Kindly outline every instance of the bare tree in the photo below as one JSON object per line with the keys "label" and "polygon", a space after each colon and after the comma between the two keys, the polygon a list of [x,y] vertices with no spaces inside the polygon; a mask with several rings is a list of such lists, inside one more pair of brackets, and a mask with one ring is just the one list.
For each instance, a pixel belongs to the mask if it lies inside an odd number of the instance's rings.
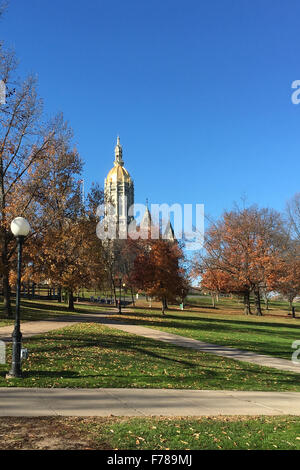
{"label": "bare tree", "polygon": [[288,201],[286,206],[287,220],[289,226],[290,232],[292,237],[298,239],[300,242],[300,193],[296,193],[291,200]]}
{"label": "bare tree", "polygon": [[11,314],[9,277],[10,267],[10,260],[15,251],[15,244],[9,229],[12,217],[26,215],[34,201],[34,194],[28,195],[28,186],[34,167],[37,163],[47,159],[47,154],[50,148],[62,142],[58,137],[63,125],[62,117],[55,119],[49,123],[42,123],[42,102],[37,93],[36,84],[36,79],[32,76],[27,77],[23,82],[16,79],[16,59],[13,53],[7,51],[0,46],[0,74],[6,85],[6,103],[0,107],[0,232],[1,268],[3,281],[4,309],[9,317]]}

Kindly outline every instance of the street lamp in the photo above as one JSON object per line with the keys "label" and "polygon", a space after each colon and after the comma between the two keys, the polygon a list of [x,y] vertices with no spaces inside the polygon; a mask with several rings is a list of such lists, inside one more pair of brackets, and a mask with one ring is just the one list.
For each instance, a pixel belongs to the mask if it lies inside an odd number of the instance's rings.
{"label": "street lamp", "polygon": [[30,226],[28,222],[25,218],[21,217],[16,217],[11,223],[11,230],[17,241],[17,251],[18,255],[17,260],[17,279],[16,302],[15,327],[12,336],[12,366],[10,372],[7,374],[6,378],[22,378],[21,363],[21,345],[22,335],[20,329],[20,295],[21,273],[22,252],[22,248],[24,239],[30,231]]}
{"label": "street lamp", "polygon": [[126,285],[127,284],[123,283],[123,293],[124,305],[125,307],[125,289]]}
{"label": "street lamp", "polygon": [[122,280],[120,277],[119,282],[119,312],[117,313],[121,314],[121,292]]}

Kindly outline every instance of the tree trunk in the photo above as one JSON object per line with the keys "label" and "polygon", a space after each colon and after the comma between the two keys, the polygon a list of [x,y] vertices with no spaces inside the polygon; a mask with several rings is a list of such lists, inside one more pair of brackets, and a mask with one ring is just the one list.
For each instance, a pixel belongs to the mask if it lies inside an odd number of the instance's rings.
{"label": "tree trunk", "polygon": [[162,297],[162,312],[163,316],[165,314],[165,310],[169,307],[167,305],[167,301],[166,297]]}
{"label": "tree trunk", "polygon": [[68,310],[70,311],[74,311],[74,303],[73,292],[74,291],[70,290],[68,292]]}
{"label": "tree trunk", "polygon": [[131,294],[132,302],[133,306],[135,306],[134,293],[131,285],[130,290],[131,288]]}
{"label": "tree trunk", "polygon": [[[1,254],[3,270],[3,304],[4,314],[9,318],[13,317],[11,305],[11,291],[9,281],[9,273],[10,273],[8,257],[8,247],[7,234],[4,226],[1,231],[2,233],[2,250]],[[4,214],[2,214],[2,218],[4,218]]]}
{"label": "tree trunk", "polygon": [[118,304],[117,296],[116,292],[116,288],[114,284],[113,287],[113,292],[114,302],[117,307]]}
{"label": "tree trunk", "polygon": [[265,298],[266,310],[269,310],[269,299],[267,297]]}
{"label": "tree trunk", "polygon": [[62,290],[61,286],[59,286],[57,292],[58,290],[58,303],[61,303],[62,301]]}
{"label": "tree trunk", "polygon": [[0,162],[0,196],[1,218],[1,223],[3,224],[0,230],[1,234],[1,240],[2,248],[1,253],[3,272],[3,306],[4,314],[9,318],[13,317],[11,305],[11,291],[9,281],[10,268],[8,254],[8,233],[5,227],[6,214],[5,209],[6,204],[5,201],[4,176],[3,175],[3,161],[1,157]]}
{"label": "tree trunk", "polygon": [[4,313],[8,318],[12,318],[13,317],[11,305],[11,291],[9,283],[9,272],[7,267],[5,267],[3,275],[3,305]]}
{"label": "tree trunk", "polygon": [[244,314],[247,315],[251,315],[251,313],[250,298],[249,291],[246,291],[244,294],[244,300],[243,298],[244,304]]}
{"label": "tree trunk", "polygon": [[255,305],[256,315],[258,316],[262,316],[261,303],[259,288],[255,289],[254,291]]}
{"label": "tree trunk", "polygon": [[215,308],[215,295],[213,294],[211,294],[212,304],[213,308]]}

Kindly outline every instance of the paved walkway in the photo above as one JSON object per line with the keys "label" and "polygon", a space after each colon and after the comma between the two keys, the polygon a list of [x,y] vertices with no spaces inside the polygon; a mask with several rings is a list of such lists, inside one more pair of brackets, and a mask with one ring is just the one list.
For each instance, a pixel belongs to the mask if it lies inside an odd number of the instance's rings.
{"label": "paved walkway", "polygon": [[[268,392],[189,390],[151,389],[91,389],[31,388],[0,388],[0,416],[139,416],[189,416],[236,415],[280,415],[285,414],[300,415],[300,393],[294,392]],[[22,333],[25,338],[68,326],[81,322],[95,322],[130,333],[229,358],[294,372],[300,372],[300,366],[294,365],[291,361],[260,355],[254,353],[203,342],[145,327],[129,324],[110,317],[114,314],[81,314],[69,316],[64,316],[43,321],[26,322],[22,324]],[[11,341],[12,326],[0,327],[0,340]]]}
{"label": "paved walkway", "polygon": [[9,416],[21,416],[25,417],[44,416],[205,416],[228,415],[295,415],[300,416],[300,393],[292,392],[267,392],[188,390],[150,389],[69,389],[9,388],[0,388],[0,417]]}
{"label": "paved walkway", "polygon": [[[21,327],[22,337],[26,338],[73,325],[77,323],[84,322],[95,322],[99,323],[103,318],[110,317],[116,314],[116,312],[111,313],[95,314],[75,314],[56,316],[52,318],[48,318],[47,320],[29,321],[21,323]],[[6,326],[0,327],[0,340],[7,342],[10,342],[12,339],[12,333],[15,325]]]}
{"label": "paved walkway", "polygon": [[[54,330],[68,326],[73,325],[75,321],[66,321],[47,320],[43,321],[31,321],[25,322],[21,324],[21,330],[23,339],[26,338]],[[0,340],[7,342],[11,342],[12,338],[11,336],[13,331],[14,326],[8,326],[0,327]]]}
{"label": "paved walkway", "polygon": [[[118,322],[110,318],[102,318],[101,323],[113,328],[129,333],[177,345],[178,346],[191,348],[203,352],[213,354],[231,359],[242,361],[259,365],[297,373],[300,373],[300,364],[295,364],[290,360],[277,358],[272,356],[258,354],[250,351],[246,351],[219,345],[209,343],[158,330],[145,327]],[[291,356],[293,351],[291,348]]]}
{"label": "paved walkway", "polygon": [[[23,338],[25,338],[68,326],[81,322],[94,322],[132,334],[134,334],[148,338],[173,344],[178,346],[191,348],[203,352],[213,354],[231,359],[242,361],[258,365],[296,373],[300,373],[300,364],[295,364],[290,360],[277,358],[272,356],[258,354],[250,351],[246,351],[219,345],[213,344],[150,328],[131,324],[112,318],[117,312],[98,314],[77,314],[66,316],[56,317],[51,320],[26,322],[21,327]],[[11,341],[11,334],[13,330],[13,325],[0,328],[0,340],[7,341]],[[293,351],[291,348],[291,356]]]}

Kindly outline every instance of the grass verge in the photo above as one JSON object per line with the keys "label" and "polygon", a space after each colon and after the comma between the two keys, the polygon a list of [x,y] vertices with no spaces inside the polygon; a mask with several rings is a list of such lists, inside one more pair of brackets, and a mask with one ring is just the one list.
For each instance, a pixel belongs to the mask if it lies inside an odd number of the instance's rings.
{"label": "grass verge", "polygon": [[259,354],[264,354],[286,359],[290,359],[293,352],[292,343],[296,340],[300,340],[300,319],[235,315],[223,310],[197,312],[188,310],[177,312],[174,310],[167,311],[164,317],[160,312],[143,309],[127,309],[121,316],[122,320],[138,325],[156,329],[207,342],[255,352]]}
{"label": "grass verge", "polygon": [[40,418],[0,418],[0,450],[7,450],[72,450],[92,449],[99,450],[229,450],[233,449],[245,450],[300,450],[300,418],[287,416],[273,417],[241,417],[179,418],[119,418],[115,417],[107,418],[52,417]]}
{"label": "grass verge", "polygon": [[24,379],[6,379],[5,375],[8,370],[11,359],[9,346],[8,351],[7,364],[0,366],[0,386],[47,387],[97,387],[203,389],[282,391],[300,391],[300,374],[287,372],[223,358],[221,357],[126,333],[94,323],[80,323],[72,326],[27,339],[23,345],[29,349],[29,358],[23,362]]}

